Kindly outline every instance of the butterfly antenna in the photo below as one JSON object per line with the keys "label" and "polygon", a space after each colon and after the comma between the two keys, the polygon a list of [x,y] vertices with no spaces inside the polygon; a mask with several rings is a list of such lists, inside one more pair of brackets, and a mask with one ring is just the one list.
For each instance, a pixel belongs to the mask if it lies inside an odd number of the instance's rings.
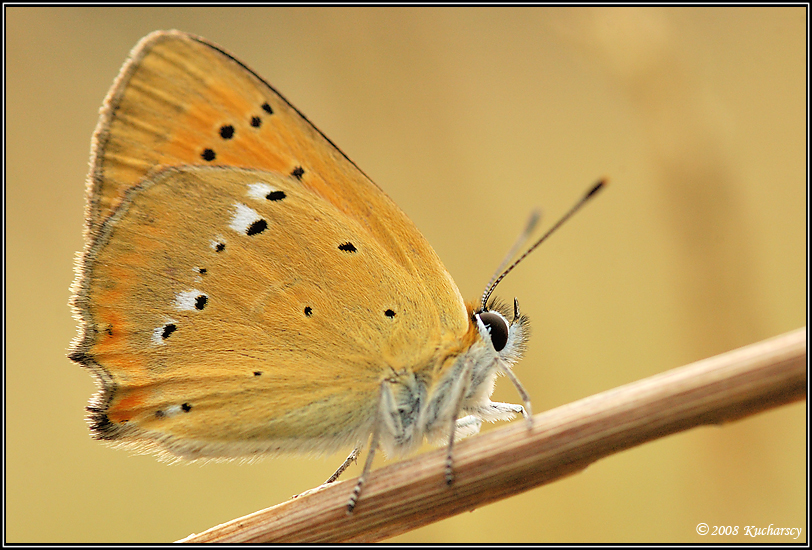
{"label": "butterfly antenna", "polygon": [[524,245],[534,230],[540,219],[541,215],[541,211],[536,208],[530,215],[525,227],[499,265],[488,282],[485,288],[490,288],[511,260]]}
{"label": "butterfly antenna", "polygon": [[[493,277],[483,293],[481,301],[481,309],[485,311],[488,300],[496,287],[504,278],[509,273],[522,261],[553,233],[566,221],[604,187],[609,183],[604,179],[597,182],[582,198],[524,253],[497,276]],[[522,245],[527,238],[526,231],[520,237],[506,260],[512,256],[521,241]],[[531,214],[531,219],[528,226],[537,222]],[[506,261],[497,272],[498,274]]]}

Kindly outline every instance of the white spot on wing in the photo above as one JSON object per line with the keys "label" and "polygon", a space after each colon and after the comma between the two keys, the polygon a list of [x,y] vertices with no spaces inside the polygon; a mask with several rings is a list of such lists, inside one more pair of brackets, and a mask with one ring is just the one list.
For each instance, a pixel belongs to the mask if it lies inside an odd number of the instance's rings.
{"label": "white spot on wing", "polygon": [[195,288],[191,290],[178,293],[175,297],[174,307],[181,311],[195,310],[196,301],[197,297],[205,294]]}
{"label": "white spot on wing", "polygon": [[179,405],[172,405],[168,407],[167,407],[164,413],[165,416],[170,417],[174,416],[178,414],[182,411],[182,407]]}
{"label": "white spot on wing", "polygon": [[248,195],[253,198],[259,200],[264,200],[270,192],[277,191],[273,187],[266,183],[258,182],[259,183],[248,184]]}
{"label": "white spot on wing", "polygon": [[240,203],[235,203],[235,212],[229,225],[230,228],[236,231],[244,234],[252,224],[262,219],[261,218],[256,211],[244,204]]}

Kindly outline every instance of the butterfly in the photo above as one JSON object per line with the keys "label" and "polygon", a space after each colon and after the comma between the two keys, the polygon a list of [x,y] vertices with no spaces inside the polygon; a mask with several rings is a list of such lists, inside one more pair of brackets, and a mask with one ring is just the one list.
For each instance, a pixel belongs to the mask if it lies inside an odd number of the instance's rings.
{"label": "butterfly", "polygon": [[[225,459],[289,453],[324,453],[353,449],[331,482],[368,446],[365,466],[346,507],[354,510],[376,449],[400,457],[428,440],[448,446],[445,480],[453,483],[453,440],[478,432],[483,421],[509,420],[519,413],[531,418],[529,398],[511,369],[524,352],[530,328],[516,301],[511,309],[489,299],[493,289],[510,267],[491,283],[479,301],[466,303],[435,252],[411,221],[380,188],[263,79],[219,47],[199,37],[177,31],[157,31],[139,41],[108,94],[93,139],[87,194],[84,251],[79,259],[71,304],[81,326],[68,357],[92,372],[100,389],[86,409],[93,438],[168,459]],[[508,375],[520,392],[523,406],[489,400],[498,374]]]}

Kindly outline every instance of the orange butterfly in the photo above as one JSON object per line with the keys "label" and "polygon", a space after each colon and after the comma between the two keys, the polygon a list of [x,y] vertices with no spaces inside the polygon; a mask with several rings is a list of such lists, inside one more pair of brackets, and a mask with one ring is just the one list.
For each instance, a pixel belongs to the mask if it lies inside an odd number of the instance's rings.
{"label": "orange butterfly", "polygon": [[[373,182],[264,80],[219,47],[184,32],[151,33],[137,45],[106,98],[94,137],[87,195],[85,251],[78,265],[72,305],[81,325],[69,358],[91,369],[100,387],[87,409],[94,438],[171,458],[195,459],[247,457],[284,452],[327,452],[354,448],[333,481],[368,442],[370,453],[347,508],[352,512],[378,446],[393,456],[410,451],[427,439],[448,444],[447,482],[453,481],[451,451],[454,438],[478,432],[482,421],[506,420],[530,409],[526,394],[510,369],[524,350],[529,327],[516,302],[512,311],[488,302],[495,280],[478,303],[465,303],[447,270],[412,222]],[[522,394],[525,406],[489,401],[498,373],[507,374]]]}

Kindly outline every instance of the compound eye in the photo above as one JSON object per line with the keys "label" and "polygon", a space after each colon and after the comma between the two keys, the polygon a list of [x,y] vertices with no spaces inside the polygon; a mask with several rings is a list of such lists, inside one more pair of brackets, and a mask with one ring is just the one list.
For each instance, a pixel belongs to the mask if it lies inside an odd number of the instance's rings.
{"label": "compound eye", "polygon": [[509,327],[506,321],[501,315],[491,312],[483,312],[479,316],[489,333],[493,347],[498,352],[502,350],[507,345]]}

